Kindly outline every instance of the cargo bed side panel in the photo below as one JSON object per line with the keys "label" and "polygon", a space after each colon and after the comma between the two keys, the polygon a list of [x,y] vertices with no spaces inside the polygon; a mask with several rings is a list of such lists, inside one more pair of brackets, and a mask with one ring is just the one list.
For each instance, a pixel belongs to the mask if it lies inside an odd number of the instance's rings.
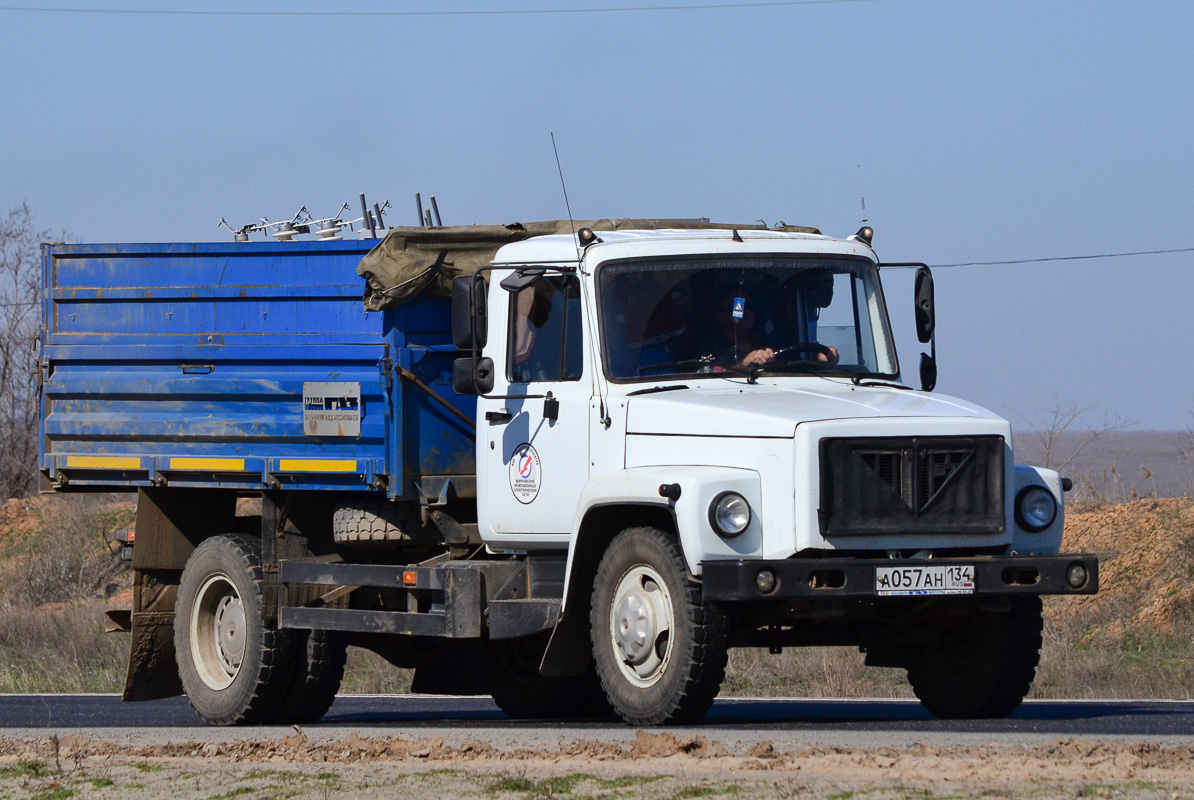
{"label": "cargo bed side panel", "polygon": [[45,248],[45,294],[43,310],[41,471],[50,485],[61,487],[159,485],[377,490],[387,486],[391,495],[409,493],[411,480],[423,475],[473,475],[472,431],[425,393],[397,377],[393,366],[402,364],[471,417],[475,407],[471,398],[457,398],[443,382],[452,360],[447,300],[428,297],[388,312],[365,312],[361,302],[362,281],[354,271],[370,242],[126,245],[56,245]]}

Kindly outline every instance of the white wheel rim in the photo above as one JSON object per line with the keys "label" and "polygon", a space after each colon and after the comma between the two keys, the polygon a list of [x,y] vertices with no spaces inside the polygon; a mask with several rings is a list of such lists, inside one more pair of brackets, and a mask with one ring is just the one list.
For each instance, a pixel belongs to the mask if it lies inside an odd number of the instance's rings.
{"label": "white wheel rim", "polygon": [[213,690],[223,690],[232,684],[239,672],[246,649],[247,627],[243,602],[232,580],[221,572],[208,577],[199,589],[190,617],[189,626],[192,661],[201,680]]}
{"label": "white wheel rim", "polygon": [[664,581],[657,570],[645,563],[633,566],[624,573],[618,582],[610,612],[609,627],[611,645],[622,675],[633,685],[645,688],[658,682],[666,670],[672,649],[673,606]]}

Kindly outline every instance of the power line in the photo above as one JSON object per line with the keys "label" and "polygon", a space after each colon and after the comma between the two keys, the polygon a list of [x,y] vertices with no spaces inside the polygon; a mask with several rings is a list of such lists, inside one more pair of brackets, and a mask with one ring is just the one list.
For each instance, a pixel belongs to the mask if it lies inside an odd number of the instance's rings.
{"label": "power line", "polygon": [[775,0],[768,2],[710,3],[668,5],[571,8],[483,10],[388,11],[271,11],[167,9],[110,9],[20,6],[0,6],[0,12],[20,12],[107,15],[219,17],[342,17],[346,18],[377,17],[450,17],[562,15],[618,13],[754,9],[873,2],[881,0]]}
{"label": "power line", "polygon": [[[1130,257],[1136,257],[1188,253],[1194,252],[1194,247],[1170,249],[1077,255],[1010,260],[963,262],[931,265],[933,269],[979,266],[1019,265],[1025,264]],[[41,301],[17,301],[15,302],[0,302],[0,308],[8,308],[39,305]],[[887,265],[886,269],[897,269],[901,267]]]}
{"label": "power line", "polygon": [[1183,248],[1115,253],[1108,253],[1050,257],[1013,260],[964,262],[933,265],[933,268],[943,268],[977,266],[1013,265],[1049,262],[1086,260],[1184,253],[1194,252],[1194,247]]}

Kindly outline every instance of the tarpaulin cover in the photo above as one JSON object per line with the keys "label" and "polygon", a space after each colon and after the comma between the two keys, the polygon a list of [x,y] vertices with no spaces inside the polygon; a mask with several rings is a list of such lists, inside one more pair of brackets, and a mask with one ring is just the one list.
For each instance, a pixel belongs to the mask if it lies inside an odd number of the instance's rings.
{"label": "tarpaulin cover", "polygon": [[499,247],[535,236],[567,233],[586,227],[598,232],[624,230],[703,229],[767,230],[819,234],[816,228],[784,225],[766,229],[763,225],[737,225],[696,220],[636,219],[604,220],[561,220],[511,224],[435,227],[395,227],[390,229],[376,247],[363,258],[357,268],[358,274],[365,278],[364,305],[367,310],[374,311],[397,307],[422,292],[450,296],[452,280],[458,275],[470,274],[491,263]]}

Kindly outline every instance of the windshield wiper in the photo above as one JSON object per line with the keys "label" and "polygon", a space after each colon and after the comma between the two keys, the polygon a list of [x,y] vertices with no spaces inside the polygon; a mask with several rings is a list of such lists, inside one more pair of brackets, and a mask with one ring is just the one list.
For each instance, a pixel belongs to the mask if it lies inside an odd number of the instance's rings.
{"label": "windshield wiper", "polygon": [[808,372],[820,375],[831,375],[853,378],[855,374],[839,367],[821,362],[807,361],[793,361],[789,362],[774,362],[746,367],[759,373],[768,372],[780,373],[790,371],[799,373]]}
{"label": "windshield wiper", "polygon": [[633,396],[689,389],[689,385],[679,384],[673,384],[669,385],[660,385],[628,392],[626,396]]}
{"label": "windshield wiper", "polygon": [[860,375],[854,381],[855,385],[862,386],[867,386],[893,388],[898,389],[915,391],[914,387],[898,383],[892,381],[871,379],[867,380]]}
{"label": "windshield wiper", "polygon": [[701,367],[700,372],[709,372],[716,361],[716,357],[712,354],[699,357],[655,364],[643,365],[637,370],[642,378],[644,372],[651,370],[660,370],[679,369],[687,367]]}

